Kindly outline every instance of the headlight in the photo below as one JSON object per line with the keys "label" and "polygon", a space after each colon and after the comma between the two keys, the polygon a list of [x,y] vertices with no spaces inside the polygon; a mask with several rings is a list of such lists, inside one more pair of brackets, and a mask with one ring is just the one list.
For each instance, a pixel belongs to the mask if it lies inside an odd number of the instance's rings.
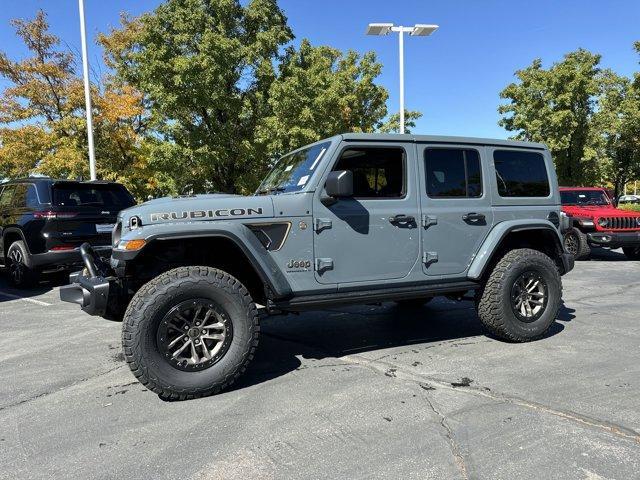
{"label": "headlight", "polygon": [[588,227],[593,227],[594,225],[593,220],[591,219],[583,218],[578,220],[581,226]]}
{"label": "headlight", "polygon": [[608,220],[605,218],[602,218],[598,219],[598,225],[601,227],[607,227],[608,223]]}

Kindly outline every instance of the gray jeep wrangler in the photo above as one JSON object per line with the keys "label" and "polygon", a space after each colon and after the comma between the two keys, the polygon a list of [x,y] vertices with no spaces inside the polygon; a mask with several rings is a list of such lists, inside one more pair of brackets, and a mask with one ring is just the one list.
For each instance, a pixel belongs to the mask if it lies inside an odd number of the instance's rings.
{"label": "gray jeep wrangler", "polygon": [[60,290],[61,299],[79,304],[86,313],[107,317],[123,316],[123,352],[132,372],[145,386],[164,397],[182,399],[213,394],[231,385],[250,363],[259,339],[259,315],[324,308],[335,305],[394,301],[401,305],[419,305],[440,294],[459,299],[473,290],[479,319],[492,334],[511,341],[528,341],[544,335],[556,317],[561,300],[561,276],[573,268],[573,257],[565,252],[560,234],[560,198],[551,156],[542,144],[482,139],[408,135],[344,134],[314,143],[281,157],[253,196],[215,194],[156,199],[121,212],[113,232],[113,253],[108,263],[98,258],[87,244],[81,248],[85,269],[70,276],[73,283]]}

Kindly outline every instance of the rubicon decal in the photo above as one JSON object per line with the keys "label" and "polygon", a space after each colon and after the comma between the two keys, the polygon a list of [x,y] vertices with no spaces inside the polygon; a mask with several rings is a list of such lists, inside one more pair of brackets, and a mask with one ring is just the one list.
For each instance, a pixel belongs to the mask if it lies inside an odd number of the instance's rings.
{"label": "rubicon decal", "polygon": [[193,219],[246,216],[263,214],[263,210],[260,206],[259,208],[236,208],[228,209],[206,210],[183,211],[179,212],[170,212],[152,213],[150,216],[152,222],[164,220],[176,220]]}

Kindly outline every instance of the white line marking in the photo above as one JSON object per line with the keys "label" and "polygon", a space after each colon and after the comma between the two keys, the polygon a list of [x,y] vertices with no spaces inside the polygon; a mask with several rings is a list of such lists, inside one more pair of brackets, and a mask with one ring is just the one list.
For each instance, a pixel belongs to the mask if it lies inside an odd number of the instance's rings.
{"label": "white line marking", "polygon": [[23,297],[16,295],[4,292],[0,292],[0,296],[3,296],[9,298],[20,300],[42,306],[51,306],[52,304],[38,300],[30,298]]}

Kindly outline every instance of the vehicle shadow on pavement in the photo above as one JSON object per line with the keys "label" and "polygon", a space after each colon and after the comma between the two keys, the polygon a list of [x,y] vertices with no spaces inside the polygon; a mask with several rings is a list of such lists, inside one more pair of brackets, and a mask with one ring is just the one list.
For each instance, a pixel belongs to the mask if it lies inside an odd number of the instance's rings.
{"label": "vehicle shadow on pavement", "polygon": [[11,287],[7,280],[5,272],[0,272],[0,303],[17,299],[18,298],[26,298],[35,297],[46,293],[57,287],[68,284],[68,273],[56,273],[42,274],[36,284],[29,288],[18,289]]}
{"label": "vehicle shadow on pavement", "polygon": [[[394,348],[393,356],[434,348],[445,343],[452,347],[494,341],[481,326],[471,302],[455,302],[443,299],[437,299],[422,308],[408,309],[396,307],[393,303],[381,306],[349,307],[277,317],[265,318],[262,323],[260,344],[254,360],[245,373],[230,390],[236,390],[266,382],[297,370],[316,368],[337,367],[341,357]],[[557,320],[551,327],[545,338],[558,334],[565,328],[563,324],[575,318],[575,310],[562,304]],[[337,362],[320,362],[333,357]],[[311,361],[303,363],[300,358]],[[400,351],[396,347],[407,347]]]}
{"label": "vehicle shadow on pavement", "polygon": [[[611,250],[603,248],[593,247],[591,251],[591,254],[587,261],[628,261],[632,262],[633,260],[628,259],[624,253],[620,250]],[[583,261],[582,259],[577,261]]]}

